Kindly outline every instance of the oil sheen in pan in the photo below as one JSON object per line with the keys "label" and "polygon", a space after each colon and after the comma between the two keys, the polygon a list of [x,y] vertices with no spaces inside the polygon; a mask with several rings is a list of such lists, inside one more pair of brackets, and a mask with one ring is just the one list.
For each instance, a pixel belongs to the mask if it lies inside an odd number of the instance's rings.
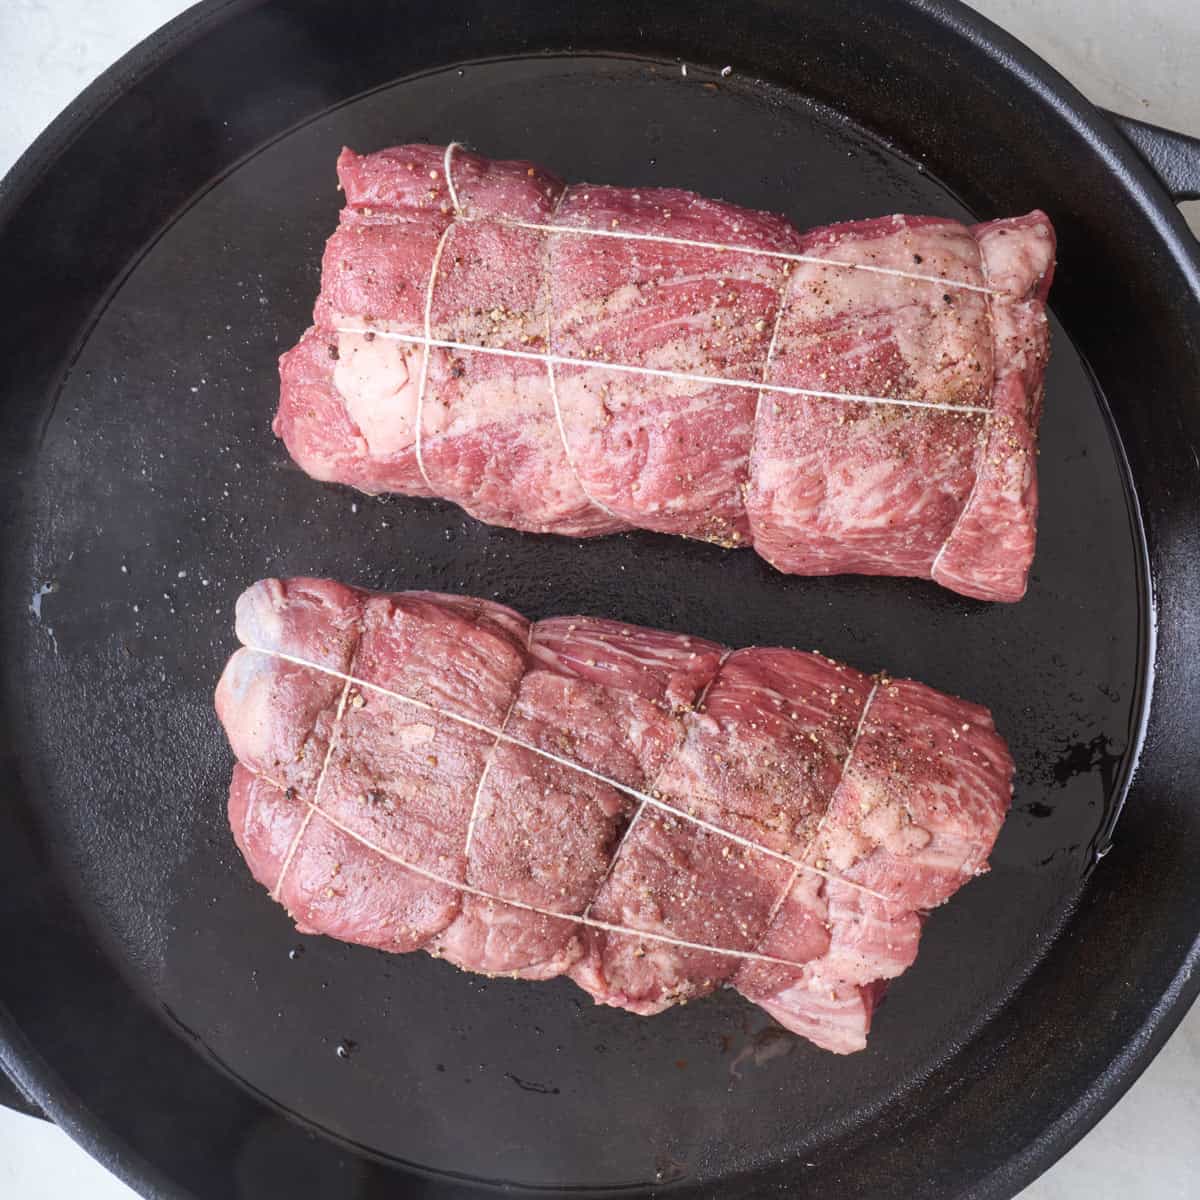
{"label": "oil sheen in pan", "polygon": [[[706,71],[622,60],[538,58],[481,64],[405,81],[338,107],[261,149],[196,199],[146,250],[94,323],[45,430],[38,480],[40,536],[34,561],[22,564],[41,612],[26,664],[34,763],[54,802],[52,840],[67,861],[95,930],[158,1004],[231,1074],[301,1120],[376,1154],[441,1172],[556,1187],[712,1178],[756,1165],[766,1147],[803,1156],[837,1125],[896,1100],[987,1018],[1049,945],[1105,835],[1141,706],[1142,559],[1102,401],[1063,330],[1056,326],[1041,453],[1043,516],[1030,593],[1019,605],[982,605],[914,580],[782,577],[755,556],[641,532],[586,544],[483,527],[445,503],[367,498],[304,478],[269,432],[276,394],[275,360],[309,321],[322,247],[340,208],[332,162],[344,142],[364,151],[407,140],[461,140],[491,155],[533,158],[572,180],[678,186],[785,213],[800,226],[902,210],[975,217],[917,166],[805,99]],[[496,597],[535,617],[580,610],[726,641],[814,647],[866,670],[885,668],[989,705],[1019,764],[1015,807],[993,856],[994,869],[930,918],[918,962],[887,997],[866,1053],[841,1060],[777,1038],[745,1004],[727,993],[649,1020],[594,1007],[570,983],[531,984],[466,976],[421,954],[398,958],[296,934],[244,869],[224,822],[229,756],[211,709],[211,688],[232,646],[233,600],[256,577],[305,573],[381,588],[434,588]]]}

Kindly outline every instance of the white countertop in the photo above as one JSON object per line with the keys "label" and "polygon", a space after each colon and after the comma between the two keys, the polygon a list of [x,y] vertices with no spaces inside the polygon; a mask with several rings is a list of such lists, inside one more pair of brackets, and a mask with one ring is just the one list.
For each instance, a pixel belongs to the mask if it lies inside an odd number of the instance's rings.
{"label": "white countertop", "polygon": [[[974,6],[1028,43],[1099,105],[1200,136],[1200,7],[1197,0],[975,0]],[[1022,1195],[1022,1200],[1193,1200],[1200,1195],[1200,1010],[1197,1006],[1133,1089],[1091,1133]],[[0,5],[0,174],[75,95],[127,49],[188,6],[175,0],[124,0],[112,5],[82,0],[4,0]],[[0,1108],[0,1198],[14,1200],[132,1200],[134,1194],[83,1153],[53,1126]],[[1200,234],[1200,205],[1185,206],[1193,227]]]}

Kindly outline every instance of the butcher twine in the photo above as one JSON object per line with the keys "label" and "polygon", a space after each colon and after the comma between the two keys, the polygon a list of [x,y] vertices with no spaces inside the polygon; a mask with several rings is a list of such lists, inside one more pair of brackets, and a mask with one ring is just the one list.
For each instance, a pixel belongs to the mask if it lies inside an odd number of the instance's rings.
{"label": "butcher twine", "polygon": [[[246,649],[340,679],[344,682],[320,775],[311,800],[300,796],[308,811],[290,846],[271,895],[279,900],[283,882],[314,813],[374,852],[437,883],[498,903],[524,909],[551,918],[579,923],[625,935],[667,942],[691,949],[797,967],[805,965],[758,953],[705,945],[598,920],[590,916],[590,902],[583,914],[563,913],[507,898],[441,875],[384,850],[319,807],[320,796],[352,687],[367,689],[494,737],[494,747],[503,741],[591,778],[640,802],[622,840],[624,844],[636,820],[648,805],[760,854],[788,864],[794,870],[770,914],[772,921],[802,871],[889,903],[889,896],[760,844],[667,803],[648,792],[642,792],[573,761],[469,717],[307,659],[281,651],[247,645]],[[844,778],[861,735],[876,688],[871,689],[841,770]],[[282,791],[294,790],[263,774],[257,773],[264,781]],[[815,845],[829,812],[828,808],[805,853]],[[609,865],[610,873],[619,855],[619,845]]]}
{"label": "butcher twine", "polygon": [[[483,769],[475,792],[469,817],[463,853],[465,860],[469,860],[471,846],[477,819],[479,803],[483,793],[483,789],[497,749],[504,735],[516,705],[519,692],[519,688],[514,694],[484,763]],[[530,622],[526,645],[526,656],[531,652],[535,623]]]}
{"label": "butcher twine", "polygon": [[[432,337],[432,307],[438,272],[445,243],[456,223],[479,220],[464,212],[452,175],[453,152],[461,146],[455,141],[445,147],[443,173],[454,214],[436,245],[425,299],[422,335],[409,334],[369,327],[338,326],[336,333],[368,334],[423,348],[415,410],[414,453],[419,472],[431,493],[437,494],[423,461],[423,410],[432,348],[541,362],[545,365],[557,423],[568,463],[589,502],[617,520],[622,518],[586,491],[573,460],[560,410],[554,366],[574,366],[648,376],[698,384],[754,390],[758,395],[759,407],[764,393],[903,407],[990,416],[991,408],[800,388],[766,382],[784,307],[781,293],[790,277],[784,276],[776,321],[761,381],[742,380],[554,354],[549,351],[551,315],[547,304],[547,351],[543,353],[479,345]],[[767,257],[791,263],[808,263],[836,269],[854,270],[980,293],[990,298],[1000,293],[987,286],[904,270],[755,247],[722,244],[665,235],[554,225],[552,220],[568,189],[564,188],[547,223],[491,217],[485,219],[501,226],[562,235],[607,238],[622,241],[637,241]]]}
{"label": "butcher twine", "polygon": [[[302,829],[306,828],[314,813],[344,834],[384,859],[440,885],[492,902],[573,924],[579,924],[644,941],[662,942],[682,948],[729,957],[758,961],[802,970],[811,964],[776,957],[753,951],[743,951],[692,942],[669,935],[622,926],[587,916],[562,913],[515,899],[505,898],[451,878],[409,861],[377,845],[311,802],[300,798],[308,810]],[[287,791],[282,784],[262,774],[254,773],[260,779],[281,791]],[[271,894],[278,899],[277,890]],[[282,872],[277,889],[283,880]]]}
{"label": "butcher twine", "polygon": [[[675,751],[665,756],[654,778],[646,789],[646,793],[640,800],[638,806],[617,845],[606,870],[585,910],[583,915],[588,916],[603,886],[608,880],[616,866],[621,852],[646,808],[648,798],[656,792],[663,773],[671,762]],[[695,708],[698,712],[702,711],[710,688],[730,654],[731,650],[724,650],[713,673],[708,680],[696,701]]]}
{"label": "butcher twine", "polygon": [[277,901],[285,878],[298,847],[307,829],[320,798],[320,794],[332,756],[338,730],[342,722],[352,682],[347,679],[339,698],[326,752],[314,791],[313,804],[290,845],[271,895]]}
{"label": "butcher twine", "polygon": [[[974,475],[971,487],[954,523],[944,539],[930,566],[930,578],[937,581],[937,572],[942,558],[973,504],[983,473],[983,460],[990,437],[990,419],[980,431],[973,466]],[[992,297],[997,293],[989,291],[987,298],[989,321],[994,337],[995,325],[995,316]],[[993,352],[992,363],[992,378],[989,393],[994,395],[997,375],[996,356]],[[981,268],[985,281],[989,281],[987,258],[980,254]]]}

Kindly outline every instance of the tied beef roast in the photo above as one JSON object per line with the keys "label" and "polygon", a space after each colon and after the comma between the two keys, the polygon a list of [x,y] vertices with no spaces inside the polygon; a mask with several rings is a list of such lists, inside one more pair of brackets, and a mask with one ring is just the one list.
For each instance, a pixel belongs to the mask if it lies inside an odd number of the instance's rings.
{"label": "tied beef roast", "polygon": [[218,684],[216,706],[237,759],[228,803],[234,836],[253,874],[291,914],[299,929],[397,952],[424,949],[465,969],[542,980],[565,973],[600,1002],[648,1015],[730,985],[796,1033],[838,1053],[861,1049],[882,990],[915,959],[923,916],[983,870],[1010,803],[1012,761],[986,710],[910,681],[868,676],[816,653],[776,648],[728,649],[702,639],[585,617],[533,621],[490,601],[428,593],[373,594],[324,580],[257,582],[237,603],[238,649]]}
{"label": "tied beef roast", "polygon": [[1054,268],[1054,231],[1043,212],[968,227],[946,218],[894,216],[799,232],[784,219],[672,189],[566,185],[538,166],[485,159],[460,148],[410,145],[361,156],[345,149],[337,163],[347,205],[325,251],[314,324],[281,360],[281,397],[274,428],[305,472],[364,490],[449,498],[483,522],[584,537],[641,527],[755,550],[782,571],[802,574],[859,573],[918,576],[981,599],[1017,600],[1024,592],[1037,529],[1036,443],[1048,342],[1044,302]]}

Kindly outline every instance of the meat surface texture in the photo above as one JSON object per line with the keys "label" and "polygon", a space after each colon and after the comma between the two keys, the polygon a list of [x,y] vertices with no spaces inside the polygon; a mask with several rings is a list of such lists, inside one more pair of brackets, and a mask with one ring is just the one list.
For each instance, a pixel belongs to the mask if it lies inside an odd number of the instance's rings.
{"label": "meat surface texture", "polygon": [[1012,601],[1024,594],[1037,529],[1036,445],[1048,344],[1044,302],[1054,268],[1054,230],[1043,212],[968,227],[947,218],[891,216],[800,232],[782,218],[672,189],[566,185],[538,166],[485,159],[456,146],[410,145],[361,156],[345,149],[337,164],[346,205],[325,251],[314,324],[281,360],[281,398],[274,429],[309,475],[362,489],[451,499],[481,521],[582,537],[641,527],[755,550],[782,571],[803,574],[865,573],[927,577],[968,596]]}
{"label": "meat surface texture", "polygon": [[234,836],[253,874],[290,913],[299,929],[396,952],[424,949],[465,969],[539,980],[566,974],[600,1002],[648,1015],[732,986],[788,1028],[835,1052],[861,1049],[883,988],[915,958],[923,916],[983,870],[1011,802],[1012,761],[986,710],[912,682],[867,676],[815,653],[776,648],[728,649],[701,639],[588,617],[531,621],[490,601],[420,592],[373,594],[324,580],[259,581],[238,600],[237,631],[241,641],[216,690],[217,709],[236,757],[228,809]]}

